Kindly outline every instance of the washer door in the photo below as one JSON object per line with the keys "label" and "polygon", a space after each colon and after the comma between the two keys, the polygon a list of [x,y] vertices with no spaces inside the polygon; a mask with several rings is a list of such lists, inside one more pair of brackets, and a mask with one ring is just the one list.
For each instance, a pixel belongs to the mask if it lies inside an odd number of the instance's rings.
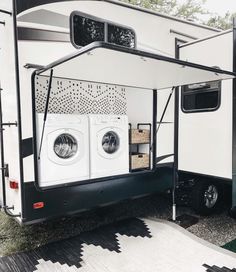
{"label": "washer door", "polygon": [[122,137],[123,134],[121,129],[117,128],[105,128],[107,129],[100,130],[97,135],[97,144],[98,154],[103,157],[109,159],[117,158],[121,153],[123,148]]}
{"label": "washer door", "polygon": [[83,137],[84,137],[82,133],[76,130],[70,129],[59,129],[57,130],[52,132],[47,135],[47,148],[48,158],[53,162],[57,164],[64,165],[70,165],[75,163],[79,161],[82,157],[84,153],[84,144]]}

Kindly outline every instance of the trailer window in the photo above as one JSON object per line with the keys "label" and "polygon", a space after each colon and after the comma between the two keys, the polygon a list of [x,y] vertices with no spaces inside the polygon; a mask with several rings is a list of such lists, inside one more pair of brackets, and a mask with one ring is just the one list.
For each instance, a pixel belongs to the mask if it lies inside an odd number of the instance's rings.
{"label": "trailer window", "polygon": [[105,24],[91,19],[76,15],[74,15],[73,18],[73,33],[74,43],[78,46],[84,46],[91,43],[95,41],[104,41],[104,32]]}
{"label": "trailer window", "polygon": [[131,48],[135,48],[135,42],[136,40],[135,33],[132,29],[121,26],[108,22],[93,18],[91,18],[76,12],[71,15],[71,31],[72,43],[77,47],[85,46],[93,42],[98,41],[103,41],[123,46]]}
{"label": "trailer window", "polygon": [[210,82],[190,85],[184,86],[182,89],[182,110],[187,113],[190,112],[194,112],[213,111],[218,109],[220,105],[221,86],[221,82],[219,81],[213,81],[215,82]]}
{"label": "trailer window", "polygon": [[127,47],[132,48],[136,47],[135,46],[135,32],[130,29],[125,28],[114,25],[108,24],[108,42]]}

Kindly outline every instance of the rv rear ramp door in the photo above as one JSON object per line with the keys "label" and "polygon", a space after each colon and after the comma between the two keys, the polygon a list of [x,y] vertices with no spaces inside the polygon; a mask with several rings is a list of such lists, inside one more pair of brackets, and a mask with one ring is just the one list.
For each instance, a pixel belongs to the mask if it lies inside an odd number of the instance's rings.
{"label": "rv rear ramp door", "polygon": [[83,233],[76,237],[43,246],[30,252],[21,253],[6,257],[0,258],[0,272],[31,272],[35,271],[42,272],[128,272],[194,272],[208,271],[213,272],[236,271],[236,254],[234,254],[210,244],[194,236],[180,227],[172,223],[165,221],[157,221],[154,219],[142,219],[134,218],[111,224],[89,232]]}
{"label": "rv rear ramp door", "polygon": [[49,76],[51,68],[54,72],[54,77],[72,79],[76,79],[88,81],[140,88],[143,89],[154,89],[158,90],[163,89],[196,83],[219,80],[229,79],[235,77],[234,73],[196,64],[146,52],[105,43],[101,42],[95,42],[77,51],[73,55],[67,56],[49,65],[43,69],[37,71],[37,75]]}

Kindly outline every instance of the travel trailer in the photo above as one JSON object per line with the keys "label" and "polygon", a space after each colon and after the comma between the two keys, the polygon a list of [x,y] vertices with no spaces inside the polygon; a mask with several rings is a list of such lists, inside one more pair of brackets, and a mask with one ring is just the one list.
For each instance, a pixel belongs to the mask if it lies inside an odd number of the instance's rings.
{"label": "travel trailer", "polygon": [[[183,117],[178,104],[179,86],[188,86],[186,92],[195,86],[206,87],[214,90],[230,83],[235,76],[230,66],[224,67],[209,63],[205,66],[197,58],[196,63],[175,58],[183,54],[184,49],[177,50],[181,44],[215,34],[220,34],[218,30],[143,9],[119,2],[107,0],[101,1],[62,1],[50,0],[18,1],[0,0],[0,57],[1,69],[0,74],[1,90],[0,95],[1,155],[1,168],[0,203],[3,210],[22,224],[34,223],[56,217],[70,215],[119,202],[126,199],[132,199],[151,194],[173,191],[173,219],[175,219],[175,190],[178,186],[178,170],[186,170],[192,160],[198,162],[199,156],[197,142],[192,142],[195,131],[186,129],[188,118],[193,115],[188,113]],[[207,117],[196,124],[206,133],[198,137],[199,141],[209,135],[214,138],[207,128],[213,121]],[[217,157],[222,150],[216,142],[215,163],[204,159],[204,164],[214,165],[216,171],[220,171]],[[221,105],[214,106],[213,114],[222,109],[223,103],[223,95],[221,95]],[[198,196],[201,200],[204,195],[208,200],[213,195],[211,191]],[[216,124],[227,124],[222,118],[220,123],[216,116]],[[221,129],[220,136],[230,141]],[[192,148],[198,157],[194,158],[191,152]],[[213,210],[214,206],[206,206],[207,210]],[[189,167],[189,172],[195,173],[195,169]],[[195,102],[187,102],[189,108]],[[212,142],[208,140],[206,149]],[[185,180],[194,179],[188,176]]]}

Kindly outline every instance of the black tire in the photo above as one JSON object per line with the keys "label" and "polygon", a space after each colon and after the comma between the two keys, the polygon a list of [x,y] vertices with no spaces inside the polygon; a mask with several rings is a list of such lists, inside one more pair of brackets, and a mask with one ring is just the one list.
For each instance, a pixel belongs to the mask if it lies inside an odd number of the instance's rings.
{"label": "black tire", "polygon": [[236,219],[236,207],[234,207],[229,210],[229,214],[231,218]]}
{"label": "black tire", "polygon": [[208,215],[212,214],[218,209],[222,199],[223,194],[222,193],[221,186],[218,184],[210,180],[205,180],[201,179],[197,181],[196,181],[191,194],[191,201],[192,207],[196,212],[197,213],[201,215]]}

